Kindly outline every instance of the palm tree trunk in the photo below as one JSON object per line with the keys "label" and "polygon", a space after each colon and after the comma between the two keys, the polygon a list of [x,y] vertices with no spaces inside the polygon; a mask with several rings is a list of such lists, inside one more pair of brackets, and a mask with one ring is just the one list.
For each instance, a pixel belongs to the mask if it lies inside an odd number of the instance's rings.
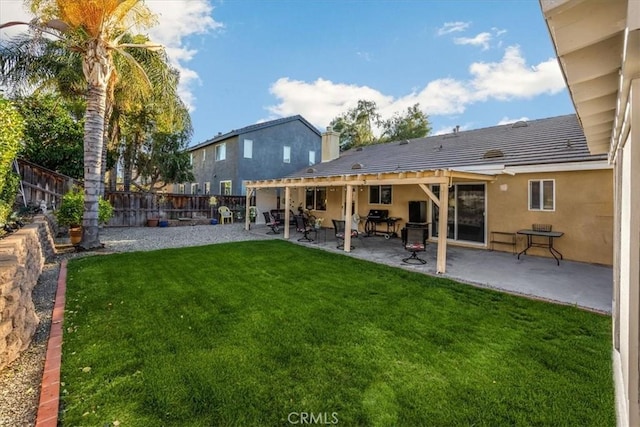
{"label": "palm tree trunk", "polygon": [[113,68],[109,52],[104,41],[98,38],[91,43],[83,57],[83,71],[88,83],[87,103],[84,130],[84,200],[83,236],[79,247],[85,250],[100,248],[98,215],[99,199],[101,193],[102,159],[104,140],[104,128],[108,81]]}
{"label": "palm tree trunk", "polygon": [[85,203],[83,223],[83,237],[80,247],[86,250],[102,247],[99,239],[98,202],[101,191],[101,180],[104,122],[104,112],[106,96],[106,88],[98,85],[91,85],[88,92],[84,132],[84,189]]}

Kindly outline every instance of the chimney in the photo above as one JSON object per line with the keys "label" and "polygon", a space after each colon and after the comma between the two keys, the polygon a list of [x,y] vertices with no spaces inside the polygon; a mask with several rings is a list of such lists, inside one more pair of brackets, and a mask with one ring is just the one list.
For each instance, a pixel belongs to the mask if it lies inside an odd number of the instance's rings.
{"label": "chimney", "polygon": [[339,145],[340,132],[335,132],[331,126],[328,126],[326,132],[322,134],[322,155],[321,159],[322,163],[331,161],[338,158],[340,154]]}

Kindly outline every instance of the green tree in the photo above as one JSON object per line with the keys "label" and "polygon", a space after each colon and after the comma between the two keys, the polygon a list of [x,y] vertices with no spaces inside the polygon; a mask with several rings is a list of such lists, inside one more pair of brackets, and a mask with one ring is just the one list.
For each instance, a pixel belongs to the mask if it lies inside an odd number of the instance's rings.
{"label": "green tree", "polygon": [[425,137],[430,133],[431,129],[427,115],[420,110],[419,103],[407,108],[404,114],[396,113],[390,118],[381,122],[382,132],[380,142],[388,142]]}
{"label": "green tree", "polygon": [[77,179],[83,179],[83,121],[81,117],[74,116],[75,105],[57,95],[52,94],[42,95],[35,94],[28,97],[14,99],[14,103],[25,120],[24,139],[24,145],[20,155],[25,159],[42,166]]}
{"label": "green tree", "polygon": [[84,177],[85,209],[83,221],[83,237],[80,247],[84,249],[100,248],[98,220],[98,203],[102,188],[101,181],[103,157],[106,105],[109,83],[114,76],[114,53],[135,61],[125,49],[130,48],[159,49],[159,46],[149,43],[139,44],[123,43],[121,39],[132,27],[148,27],[156,22],[154,16],[141,0],[87,0],[80,2],[76,0],[30,0],[26,1],[37,18],[28,23],[20,23],[12,22],[0,25],[0,28],[20,24],[28,25],[38,37],[45,33],[55,37],[62,42],[65,48],[79,53],[82,58],[82,69],[87,85],[86,99],[87,103],[84,130]]}
{"label": "green tree", "polygon": [[13,163],[20,148],[24,125],[23,119],[15,107],[7,100],[0,96],[0,223],[4,223],[8,217],[12,210],[15,199],[17,188],[17,183],[16,176],[12,169]]}
{"label": "green tree", "polygon": [[190,182],[195,180],[192,170],[189,153],[185,150],[188,144],[189,136],[186,132],[164,133],[154,133],[146,142],[142,150],[139,151],[136,160],[136,170],[139,176],[141,182],[145,183],[145,190],[153,192],[171,183]]}
{"label": "green tree", "polygon": [[340,132],[340,146],[344,149],[377,143],[377,139],[374,135],[373,130],[380,120],[380,116],[377,111],[376,103],[372,101],[359,100],[357,106],[351,109],[334,119],[331,124],[335,131]]}

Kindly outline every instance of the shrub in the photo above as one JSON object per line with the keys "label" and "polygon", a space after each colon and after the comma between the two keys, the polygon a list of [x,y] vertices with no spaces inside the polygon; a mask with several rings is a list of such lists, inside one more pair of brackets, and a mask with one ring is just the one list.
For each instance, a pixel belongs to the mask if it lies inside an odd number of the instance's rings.
{"label": "shrub", "polygon": [[[55,215],[59,225],[73,227],[77,227],[81,226],[84,213],[84,191],[80,188],[74,188],[63,196],[60,206]],[[99,201],[98,218],[100,223],[107,223],[113,216],[113,208],[110,202],[101,197]]]}
{"label": "shrub", "polygon": [[16,179],[12,171],[12,165],[17,155],[23,136],[24,122],[22,117],[8,100],[0,97],[0,223],[4,223],[13,209],[17,188]]}

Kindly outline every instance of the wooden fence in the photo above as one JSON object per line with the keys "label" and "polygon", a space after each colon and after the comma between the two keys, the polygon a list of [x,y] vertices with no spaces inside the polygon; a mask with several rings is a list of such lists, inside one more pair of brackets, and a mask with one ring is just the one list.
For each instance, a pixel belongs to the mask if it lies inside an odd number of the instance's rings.
{"label": "wooden fence", "polygon": [[144,226],[147,220],[156,218],[176,220],[182,218],[218,218],[217,206],[227,206],[232,210],[237,219],[243,219],[245,214],[246,196],[228,196],[216,195],[218,203],[213,208],[209,203],[211,195],[190,195],[170,193],[149,193],[117,191],[115,192],[106,192],[105,197],[114,206],[114,216],[108,224],[110,226]]}
{"label": "wooden fence", "polygon": [[45,201],[49,209],[59,206],[62,196],[67,192],[75,185],[80,185],[80,182],[72,178],[40,166],[22,159],[18,159],[18,167],[22,182],[21,193],[17,195],[19,200],[23,195],[24,199],[18,201],[27,205],[39,206],[41,201]]}

